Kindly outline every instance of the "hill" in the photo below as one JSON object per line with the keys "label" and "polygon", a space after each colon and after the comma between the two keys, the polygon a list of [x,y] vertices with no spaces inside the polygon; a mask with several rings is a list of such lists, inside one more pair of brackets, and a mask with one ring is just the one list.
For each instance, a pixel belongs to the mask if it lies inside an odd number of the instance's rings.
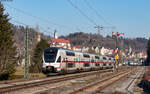
{"label": "hill", "polygon": [[[68,35],[64,36],[60,36],[60,37],[70,40],[71,44],[75,46],[75,45],[88,46],[88,47],[95,46],[108,48],[115,49],[116,47],[116,38],[114,37],[109,36],[105,37],[102,36],[98,34],[86,33],[81,32],[77,32],[75,33],[71,33]],[[147,42],[148,40],[144,38],[133,38],[135,39],[130,38],[126,38],[120,37],[119,40],[119,47],[123,49],[129,49],[131,47],[135,52],[146,51]]]}

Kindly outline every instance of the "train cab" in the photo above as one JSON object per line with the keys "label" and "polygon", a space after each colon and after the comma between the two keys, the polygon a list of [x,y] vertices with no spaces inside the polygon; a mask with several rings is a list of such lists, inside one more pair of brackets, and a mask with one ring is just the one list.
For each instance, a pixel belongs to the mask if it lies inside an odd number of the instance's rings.
{"label": "train cab", "polygon": [[52,47],[50,48],[45,49],[43,55],[43,59],[42,72],[45,72],[43,73],[48,72],[55,72],[60,71],[60,67],[61,57],[59,53],[60,53],[60,50],[57,50],[60,48]]}

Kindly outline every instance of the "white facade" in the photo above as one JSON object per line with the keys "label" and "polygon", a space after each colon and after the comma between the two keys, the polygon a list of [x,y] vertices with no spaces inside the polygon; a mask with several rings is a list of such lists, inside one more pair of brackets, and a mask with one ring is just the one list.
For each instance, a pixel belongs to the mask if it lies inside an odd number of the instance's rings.
{"label": "white facade", "polygon": [[102,47],[100,51],[101,55],[112,55],[113,51],[113,49],[109,49]]}

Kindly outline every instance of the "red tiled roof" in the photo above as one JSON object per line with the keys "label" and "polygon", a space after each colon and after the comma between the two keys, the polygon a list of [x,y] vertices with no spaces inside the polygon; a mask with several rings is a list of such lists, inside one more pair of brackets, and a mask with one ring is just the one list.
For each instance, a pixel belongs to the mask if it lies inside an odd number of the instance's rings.
{"label": "red tiled roof", "polygon": [[77,48],[81,48],[81,46],[77,45],[78,46],[74,46]]}
{"label": "red tiled roof", "polygon": [[61,38],[55,39],[57,38],[51,38],[51,41],[54,43],[70,43],[70,41],[68,40],[63,39],[65,38]]}

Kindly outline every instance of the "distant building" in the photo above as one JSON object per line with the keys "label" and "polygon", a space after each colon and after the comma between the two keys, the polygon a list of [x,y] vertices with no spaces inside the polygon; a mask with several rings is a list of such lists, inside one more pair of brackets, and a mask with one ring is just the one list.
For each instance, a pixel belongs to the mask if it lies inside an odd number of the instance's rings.
{"label": "distant building", "polygon": [[58,38],[58,34],[56,30],[54,32],[54,38],[57,39]]}
{"label": "distant building", "polygon": [[49,46],[56,47],[60,47],[68,49],[71,49],[71,45],[69,40],[65,40],[64,38],[56,38],[58,39],[54,38],[51,38],[51,45]]}
{"label": "distant building", "polygon": [[37,42],[40,42],[41,40],[41,36],[39,30],[39,26],[37,24],[36,28],[37,36]]}
{"label": "distant building", "polygon": [[72,47],[72,50],[80,52],[82,51],[82,47],[79,45],[75,45],[77,46]]}
{"label": "distant building", "polygon": [[56,47],[60,47],[68,49],[71,49],[71,45],[69,40],[65,40],[64,38],[58,38],[58,34],[56,30],[54,32],[54,38],[49,39],[51,40],[51,45],[49,46]]}
{"label": "distant building", "polygon": [[89,47],[82,47],[82,52],[88,52],[89,51]]}
{"label": "distant building", "polygon": [[102,47],[100,50],[100,54],[103,55],[112,55],[113,53],[113,49],[109,49]]}
{"label": "distant building", "polygon": [[136,53],[137,58],[146,58],[146,53],[142,52],[138,52],[140,53]]}
{"label": "distant building", "polygon": [[92,50],[96,51],[94,52],[98,54],[100,52],[99,47],[92,47]]}

